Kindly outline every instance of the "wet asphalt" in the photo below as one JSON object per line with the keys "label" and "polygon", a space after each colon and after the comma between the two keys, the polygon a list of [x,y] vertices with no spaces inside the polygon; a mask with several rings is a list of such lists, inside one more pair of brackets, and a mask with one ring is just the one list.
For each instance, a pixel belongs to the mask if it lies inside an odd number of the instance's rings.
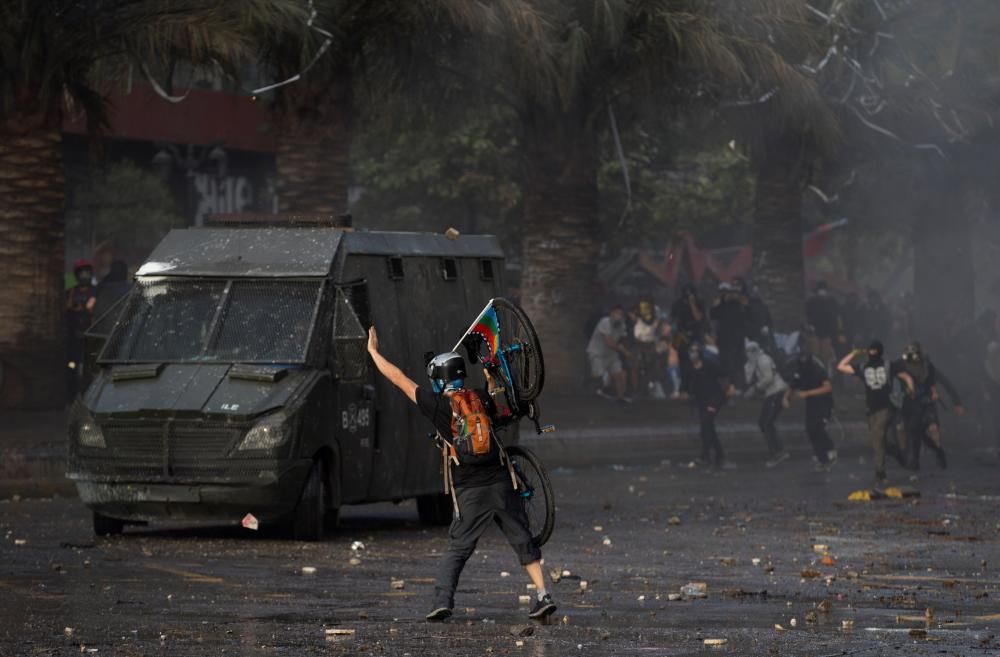
{"label": "wet asphalt", "polygon": [[[1000,479],[995,459],[972,453],[952,455],[952,468],[943,472],[930,466],[913,485],[897,469],[898,482],[919,489],[920,498],[849,503],[847,495],[870,484],[871,472],[855,449],[830,474],[815,474],[803,451],[777,469],[766,470],[755,453],[737,454],[738,471],[720,473],[688,468],[684,462],[606,463],[570,468],[549,464],[558,502],[556,533],[545,549],[545,572],[557,571],[560,582],[548,584],[560,608],[547,624],[527,620],[527,578],[497,529],[489,531],[465,570],[451,621],[437,624],[425,623],[438,557],[446,545],[446,530],[419,525],[413,503],[372,505],[345,509],[340,526],[321,543],[298,543],[241,528],[132,527],[120,538],[94,538],[89,514],[75,498],[0,501],[0,655],[441,655],[762,655],[836,656],[1000,655]],[[668,599],[688,582],[707,583],[707,599]]]}

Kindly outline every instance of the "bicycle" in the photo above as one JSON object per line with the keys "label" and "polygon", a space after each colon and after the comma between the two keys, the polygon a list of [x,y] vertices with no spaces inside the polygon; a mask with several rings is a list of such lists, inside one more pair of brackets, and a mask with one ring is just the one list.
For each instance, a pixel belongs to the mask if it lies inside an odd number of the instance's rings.
{"label": "bicycle", "polygon": [[[538,399],[544,384],[544,363],[537,333],[524,311],[514,303],[504,298],[493,298],[487,305],[456,345],[455,350],[462,346],[466,348],[470,362],[478,362],[487,373],[489,393],[495,398],[502,395],[503,409],[498,408],[494,428],[500,431],[518,423],[524,416],[532,421],[538,434],[552,432],[554,427],[540,425]],[[555,508],[551,483],[542,462],[529,448],[519,445],[504,447],[498,436],[494,434],[507,455],[518,484],[517,488],[526,512],[533,541],[540,547],[548,541],[553,531]]]}

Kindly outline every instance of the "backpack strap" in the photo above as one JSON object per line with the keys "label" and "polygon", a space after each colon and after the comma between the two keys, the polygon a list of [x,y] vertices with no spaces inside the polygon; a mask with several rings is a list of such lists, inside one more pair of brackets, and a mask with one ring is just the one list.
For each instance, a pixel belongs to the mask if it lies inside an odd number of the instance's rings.
{"label": "backpack strap", "polygon": [[453,512],[456,518],[461,517],[457,494],[454,484],[451,467],[453,461],[457,465],[458,461],[456,456],[452,454],[451,444],[438,433],[437,435],[438,441],[441,447],[442,459],[442,466],[444,493],[450,495],[453,505]]}

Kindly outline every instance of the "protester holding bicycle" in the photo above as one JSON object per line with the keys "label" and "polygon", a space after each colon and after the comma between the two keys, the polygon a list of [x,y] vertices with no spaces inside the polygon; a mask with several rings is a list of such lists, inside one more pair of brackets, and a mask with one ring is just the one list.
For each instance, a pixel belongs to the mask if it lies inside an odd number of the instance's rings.
{"label": "protester holding bicycle", "polygon": [[380,353],[375,326],[369,329],[368,351],[380,373],[405,394],[434,425],[440,439],[445,440],[455,507],[455,513],[449,532],[449,543],[437,577],[432,611],[426,616],[427,620],[440,621],[451,616],[454,606],[454,596],[461,572],[474,551],[478,540],[491,522],[496,522],[510,543],[537,590],[537,602],[529,614],[531,618],[545,618],[557,609],[546,589],[541,566],[540,544],[532,536],[525,508],[515,487],[517,479],[509,459],[493,434],[491,426],[496,411],[487,392],[470,391],[464,386],[467,376],[464,358],[456,352],[441,353],[428,363],[427,372],[431,387],[419,386]]}

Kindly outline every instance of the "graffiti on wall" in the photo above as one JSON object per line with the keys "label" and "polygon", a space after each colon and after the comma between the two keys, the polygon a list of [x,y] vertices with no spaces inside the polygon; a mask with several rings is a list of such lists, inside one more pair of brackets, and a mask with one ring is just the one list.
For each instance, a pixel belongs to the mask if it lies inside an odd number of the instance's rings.
{"label": "graffiti on wall", "polygon": [[246,176],[227,176],[221,177],[203,173],[195,174],[193,181],[196,199],[194,223],[197,227],[203,225],[206,216],[216,213],[237,213],[251,210],[254,202],[254,192],[253,185]]}

